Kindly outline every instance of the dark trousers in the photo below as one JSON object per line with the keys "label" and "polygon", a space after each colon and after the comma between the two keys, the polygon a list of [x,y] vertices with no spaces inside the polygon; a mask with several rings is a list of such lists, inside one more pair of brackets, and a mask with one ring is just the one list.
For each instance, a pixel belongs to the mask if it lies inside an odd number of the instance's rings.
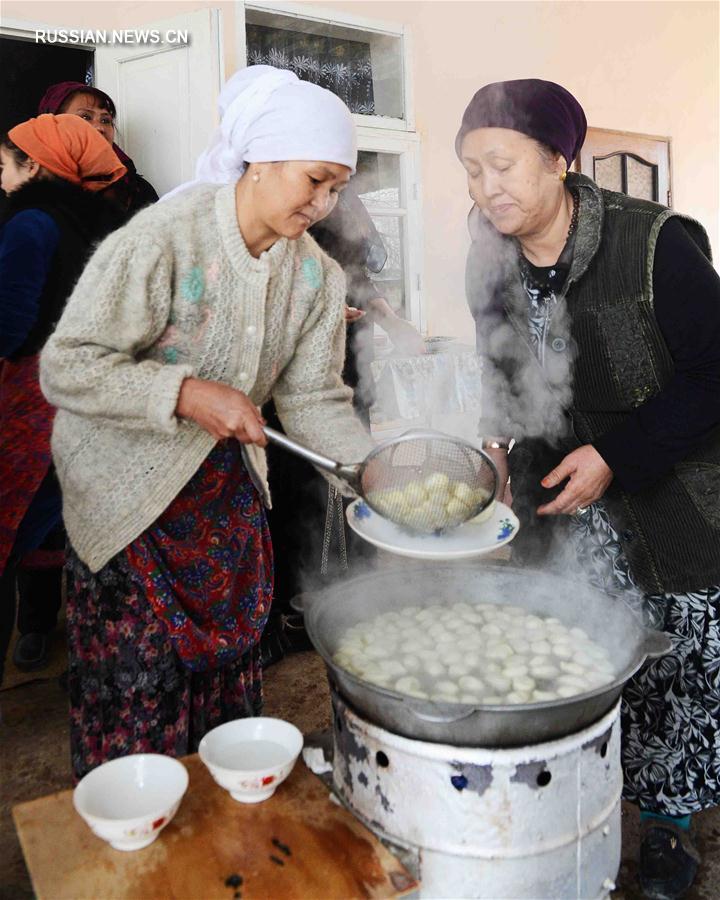
{"label": "dark trousers", "polygon": [[17,576],[19,603],[17,618],[17,628],[20,634],[37,633],[48,634],[53,631],[57,624],[57,619],[61,604],[62,578],[62,568],[32,570],[18,569]]}
{"label": "dark trousers", "polygon": [[58,613],[61,606],[62,568],[42,569],[23,569],[11,556],[0,578],[0,684],[2,680],[5,661],[14,629],[16,612],[16,597],[20,598],[17,616],[17,623],[20,634],[36,633],[49,634],[56,626]]}

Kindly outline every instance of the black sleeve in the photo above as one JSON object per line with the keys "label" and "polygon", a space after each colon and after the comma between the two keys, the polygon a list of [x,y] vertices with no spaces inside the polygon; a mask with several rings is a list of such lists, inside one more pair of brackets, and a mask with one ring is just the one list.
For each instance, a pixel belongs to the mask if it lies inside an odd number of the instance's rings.
{"label": "black sleeve", "polygon": [[348,234],[339,213],[334,211],[329,216],[312,227],[309,231],[321,248],[341,266],[346,276],[347,284],[346,302],[351,306],[364,310],[368,309],[369,300],[382,296],[369,277],[366,268],[367,246],[362,240],[356,239],[352,232]]}
{"label": "black sleeve", "polygon": [[659,327],[674,361],[675,372],[668,384],[656,395],[634,411],[623,424],[602,436],[593,444],[610,467],[621,487],[633,493],[649,487],[698,446],[720,422],[720,277],[685,228],[681,220],[672,217],[661,227],[656,248],[653,272],[654,308]]}
{"label": "black sleeve", "polygon": [[136,175],[135,179],[133,203],[133,211],[137,211],[158,201],[159,197],[153,186],[145,179],[141,175]]}

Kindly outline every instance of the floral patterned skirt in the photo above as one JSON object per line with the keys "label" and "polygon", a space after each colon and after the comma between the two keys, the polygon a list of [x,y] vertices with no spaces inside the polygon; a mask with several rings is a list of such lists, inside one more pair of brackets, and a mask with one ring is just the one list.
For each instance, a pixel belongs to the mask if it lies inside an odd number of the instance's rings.
{"label": "floral patterned skirt", "polygon": [[68,554],[68,629],[72,767],[76,780],[106,760],[136,752],[153,752],[179,756],[196,751],[202,735],[222,722],[262,712],[262,682],[258,642],[269,611],[272,593],[272,552],[262,504],[244,466],[237,441],[219,443],[194,477],[154,524],[94,575],[70,548]]}
{"label": "floral patterned skirt", "polygon": [[[38,374],[39,356],[34,355],[15,362],[0,359],[0,576],[13,551],[20,526],[24,522],[26,532],[30,523],[32,535],[26,533],[24,550],[35,550],[51,530],[61,522],[59,499],[36,507],[31,524],[25,517],[51,466],[50,438],[55,412],[41,393]],[[47,493],[59,498],[59,486],[52,487],[46,482]],[[62,566],[62,558],[53,561],[58,567]]]}
{"label": "floral patterned skirt", "polygon": [[673,646],[669,654],[647,663],[626,685],[622,701],[624,796],[645,810],[678,817],[720,804],[720,585],[688,594],[645,595],[634,581],[619,540],[602,503],[594,503],[587,514],[571,518],[571,531],[580,563],[594,585],[634,609],[648,626],[658,628],[670,636]]}

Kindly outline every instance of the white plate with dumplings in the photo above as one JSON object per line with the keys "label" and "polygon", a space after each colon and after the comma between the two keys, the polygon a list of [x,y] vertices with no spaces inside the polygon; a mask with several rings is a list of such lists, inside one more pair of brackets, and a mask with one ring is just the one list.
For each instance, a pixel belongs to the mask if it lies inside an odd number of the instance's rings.
{"label": "white plate with dumplings", "polygon": [[518,519],[508,506],[500,502],[496,502],[478,517],[451,530],[434,534],[419,534],[404,528],[384,518],[369,508],[362,499],[357,499],[348,506],[346,515],[349,526],[363,539],[388,552],[412,558],[441,560],[471,558],[489,553],[509,543],[516,535],[520,526]]}

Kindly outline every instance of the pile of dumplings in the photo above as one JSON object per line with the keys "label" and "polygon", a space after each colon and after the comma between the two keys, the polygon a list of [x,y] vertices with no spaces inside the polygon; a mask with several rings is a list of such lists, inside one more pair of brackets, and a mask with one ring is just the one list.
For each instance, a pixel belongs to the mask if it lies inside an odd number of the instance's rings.
{"label": "pile of dumplings", "polygon": [[606,650],[588,637],[582,628],[565,626],[559,619],[531,613],[517,606],[488,603],[460,603],[408,608],[382,614],[369,621],[353,625],[343,635],[333,659],[338,666],[366,681],[412,697],[439,702],[484,705],[540,703],[574,696],[614,682],[617,673]]}
{"label": "pile of dumplings", "polygon": [[380,514],[412,530],[424,532],[433,532],[456,526],[472,518],[476,510],[488,500],[490,493],[480,488],[474,489],[464,481],[453,481],[444,473],[436,472],[421,480],[414,480],[397,489],[378,489],[368,493],[368,498]]}

